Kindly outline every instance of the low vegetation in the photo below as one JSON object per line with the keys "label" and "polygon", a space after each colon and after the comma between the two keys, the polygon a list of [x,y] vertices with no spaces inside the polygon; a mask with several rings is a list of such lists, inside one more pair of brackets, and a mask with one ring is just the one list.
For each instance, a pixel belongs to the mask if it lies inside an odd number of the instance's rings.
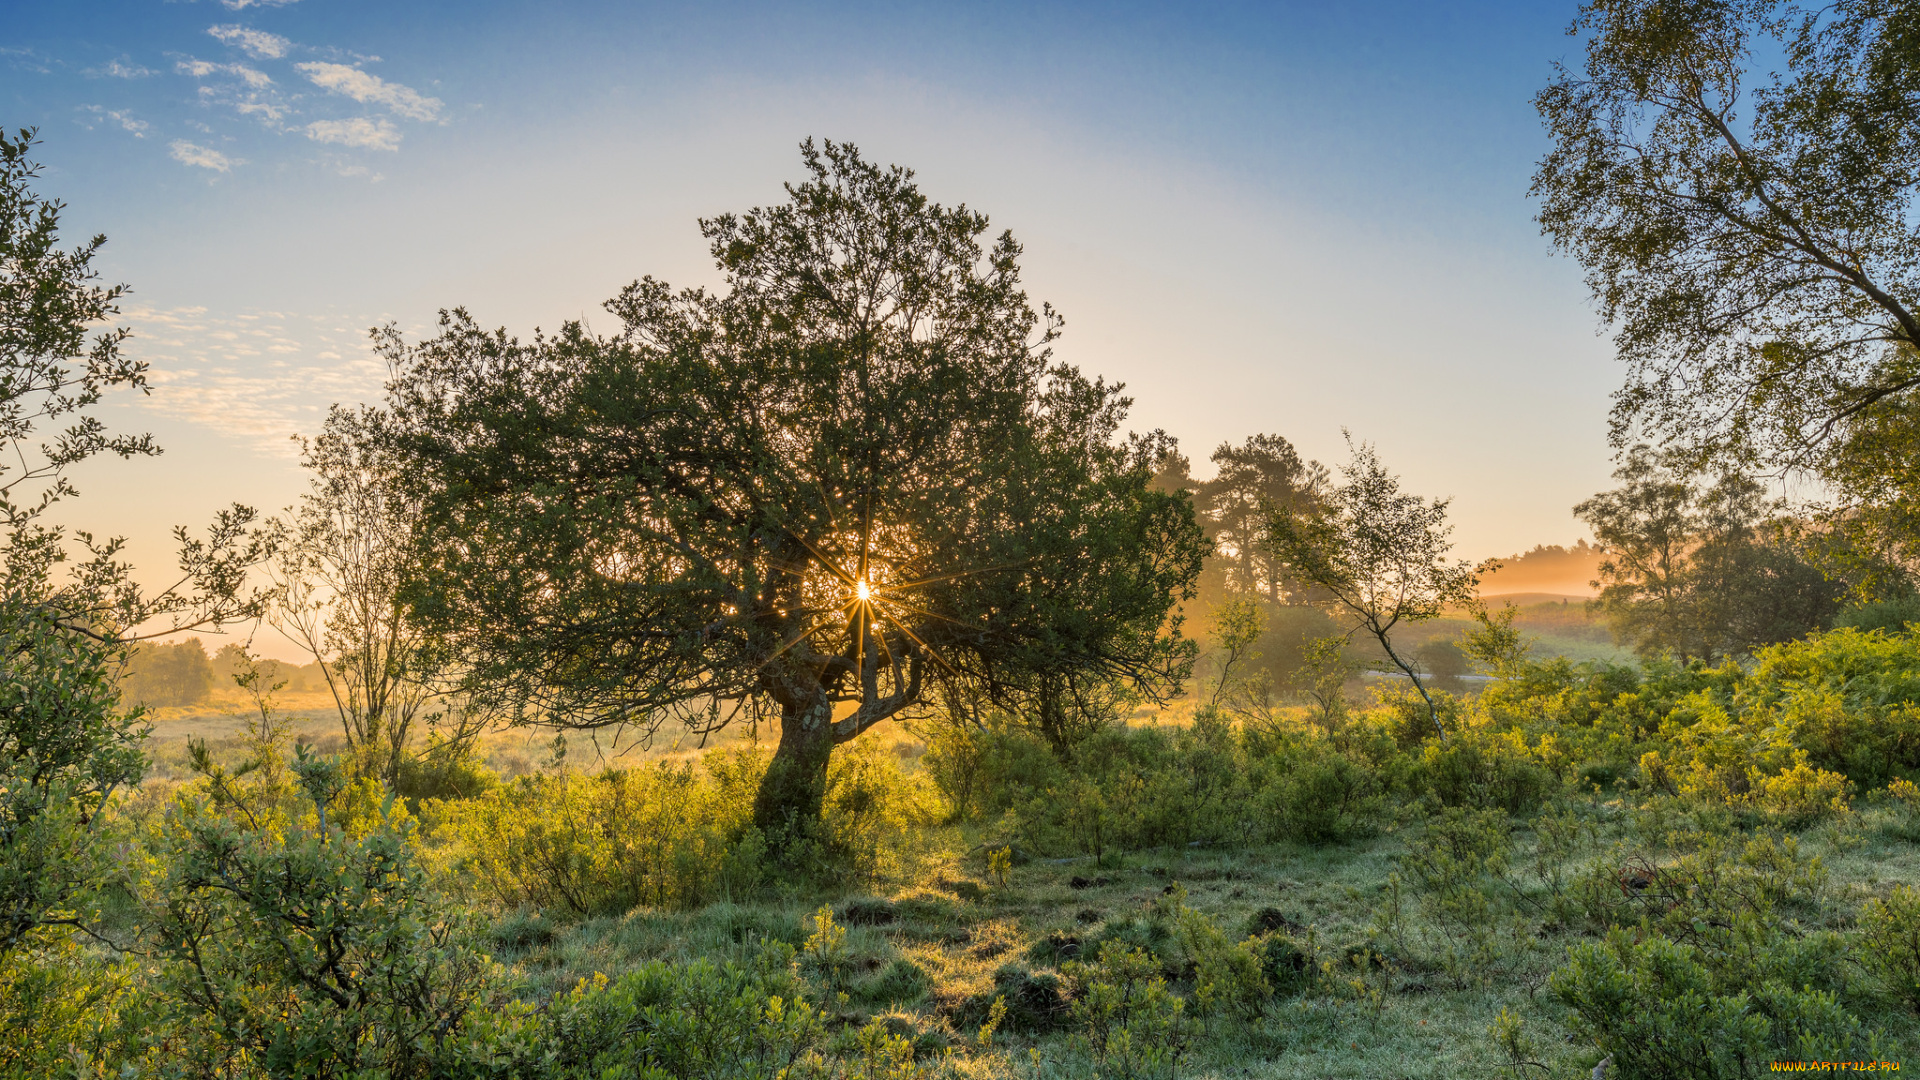
{"label": "low vegetation", "polygon": [[1582,1076],[1606,1058],[1621,1077],[1760,1075],[1772,1059],[1896,1060],[1920,1042],[1920,788],[1920,639],[1848,628],[1763,650],[1749,667],[1517,660],[1481,695],[1436,697],[1454,736],[1442,743],[1420,698],[1388,692],[1329,726],[1298,707],[1258,716],[1205,707],[1186,724],[1101,727],[1063,752],[1011,720],[926,727],[836,758],[821,829],[803,867],[769,861],[747,798],[768,758],[750,745],[607,768],[550,767],[510,781],[481,772],[477,792],[397,798],[341,760],[296,752],[267,724],[246,758],[198,761],[199,776],[161,803],[125,804],[112,816],[122,864],[87,935],[57,928],[8,953],[1,988],[12,1074],[160,1072],[231,1075],[740,1076],[1437,1076],[1504,1069]]}

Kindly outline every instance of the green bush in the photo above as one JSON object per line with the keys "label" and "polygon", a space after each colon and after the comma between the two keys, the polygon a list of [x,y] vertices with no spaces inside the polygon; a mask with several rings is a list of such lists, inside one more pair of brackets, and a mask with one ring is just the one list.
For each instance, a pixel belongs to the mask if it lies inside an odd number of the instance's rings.
{"label": "green bush", "polygon": [[1194,1033],[1184,1012],[1185,1002],[1170,991],[1152,955],[1118,941],[1107,941],[1091,963],[1070,962],[1062,969],[1070,985],[1072,1020],[1102,1076],[1125,1078],[1172,1076],[1185,1055]]}
{"label": "green bush", "polygon": [[1574,1029],[1613,1059],[1614,1069],[1623,1080],[1750,1078],[1764,1075],[1774,1060],[1856,1060],[1870,1056],[1859,1020],[1842,1006],[1833,992],[1791,982],[1770,971],[1760,980],[1735,982],[1715,975],[1700,948],[1655,935],[1636,942],[1629,932],[1616,930],[1602,943],[1584,943],[1571,947],[1568,964],[1550,976],[1549,984],[1556,997],[1572,1011]]}
{"label": "green bush", "polygon": [[1736,692],[1736,707],[1746,725],[1759,730],[1777,726],[1780,738],[1793,748],[1805,751],[1812,767],[1843,773],[1863,788],[1880,786],[1910,770],[1920,769],[1920,640],[1909,634],[1841,629],[1760,650],[1751,675]]}
{"label": "green bush", "polygon": [[1494,807],[1508,813],[1523,813],[1535,809],[1559,786],[1553,772],[1531,753],[1522,734],[1516,731],[1499,732],[1465,728],[1447,742],[1427,741],[1413,761],[1403,782],[1413,792],[1429,793],[1446,807]]}
{"label": "green bush", "polygon": [[137,1040],[136,1019],[121,1014],[131,1003],[128,991],[138,976],[138,964],[130,960],[108,961],[87,955],[68,935],[47,935],[31,946],[0,955],[0,1076],[12,1080],[38,1080],[75,1071],[77,1063],[117,1062],[128,1056],[128,1043]]}
{"label": "green bush", "polygon": [[812,990],[796,974],[794,949],[778,942],[756,948],[745,962],[715,963],[704,958],[683,965],[649,960],[613,979],[597,973],[538,1013],[523,1007],[496,1011],[464,1030],[444,1075],[545,1080],[833,1080],[909,1080],[919,1073],[911,1037],[894,1033],[883,1019],[836,1035],[826,1014],[808,1000]]}
{"label": "green bush", "polygon": [[751,776],[738,775],[728,755],[710,755],[704,765],[664,762],[627,770],[522,777],[473,799],[434,804],[430,814],[436,838],[445,845],[455,873],[470,880],[472,889],[505,910],[533,909],[581,917],[620,914],[639,906],[684,907],[754,884],[759,868],[732,857],[748,827],[752,803]]}
{"label": "green bush", "polygon": [[194,799],[177,805],[166,822],[163,877],[150,884],[143,930],[149,952],[163,962],[151,987],[155,1015],[142,1035],[148,1064],[214,1076],[242,1068],[272,1076],[438,1076],[464,1023],[502,1001],[504,973],[475,946],[477,926],[434,892],[413,853],[409,822],[389,817],[357,839],[329,819],[328,810],[345,783],[338,763],[302,758],[295,766],[317,810],[317,822],[246,830]]}
{"label": "green bush", "polygon": [[1184,890],[1176,885],[1173,892],[1162,898],[1162,904],[1175,928],[1175,940],[1193,970],[1194,999],[1203,1015],[1219,1012],[1245,1019],[1256,1017],[1273,992],[1264,970],[1263,940],[1249,939],[1234,943],[1210,918],[1186,905]]}
{"label": "green bush", "polygon": [[1859,955],[1864,966],[1882,981],[1886,993],[1909,1009],[1920,1012],[1920,890],[1904,885],[1896,887],[1886,899],[1869,899],[1860,918],[1861,935]]}

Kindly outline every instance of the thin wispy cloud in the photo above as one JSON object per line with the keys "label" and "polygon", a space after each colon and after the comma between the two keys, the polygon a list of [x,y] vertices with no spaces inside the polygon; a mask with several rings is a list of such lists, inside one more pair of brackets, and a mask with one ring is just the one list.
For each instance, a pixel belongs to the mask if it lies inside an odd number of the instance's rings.
{"label": "thin wispy cloud", "polygon": [[29,48],[14,46],[0,46],[0,56],[10,67],[39,74],[52,74],[52,59]]}
{"label": "thin wispy cloud", "polygon": [[263,72],[238,63],[222,64],[196,59],[178,61],[176,68],[179,72],[198,78],[205,78],[216,75],[230,75],[252,88],[259,89],[272,85],[272,79]]}
{"label": "thin wispy cloud", "polygon": [[394,125],[385,119],[360,117],[351,119],[314,121],[306,126],[306,136],[315,141],[357,148],[393,151],[398,149],[403,136]]}
{"label": "thin wispy cloud", "polygon": [[237,25],[216,25],[208,29],[206,33],[225,44],[240,49],[256,59],[276,59],[286,56],[291,47],[289,39],[275,34]]}
{"label": "thin wispy cloud", "polygon": [[135,332],[128,353],[148,362],[152,392],[144,407],[233,436],[255,441],[263,450],[292,457],[298,451],[289,436],[316,433],[333,403],[378,401],[387,373],[383,362],[370,350],[364,327],[373,319],[267,311],[222,315],[194,307],[166,309],[132,308],[124,314]]}
{"label": "thin wispy cloud", "polygon": [[109,62],[105,67],[88,70],[85,74],[124,79],[135,79],[149,77],[157,73],[141,65],[114,60]]}
{"label": "thin wispy cloud", "polygon": [[197,94],[204,105],[230,108],[241,115],[254,117],[276,125],[290,113],[291,107],[266,73],[240,63],[219,63],[193,58],[177,61],[176,71],[203,81]]}
{"label": "thin wispy cloud", "polygon": [[258,7],[282,7],[297,2],[297,0],[221,0],[223,6],[230,10],[238,11]]}
{"label": "thin wispy cloud", "polygon": [[[80,111],[90,115],[100,121],[111,122],[138,138],[143,138],[150,127],[148,123],[133,117],[130,113],[120,110],[111,110],[98,105],[81,106]],[[94,124],[88,123],[87,127],[91,128]]]}
{"label": "thin wispy cloud", "polygon": [[190,166],[209,169],[221,173],[229,172],[235,165],[243,163],[216,150],[202,146],[186,140],[175,140],[169,145],[170,155],[174,160]]}
{"label": "thin wispy cloud", "polygon": [[296,65],[316,86],[362,103],[383,105],[399,117],[429,122],[438,116],[443,104],[439,99],[425,96],[404,85],[386,81],[361,69],[342,64],[323,62],[309,62]]}

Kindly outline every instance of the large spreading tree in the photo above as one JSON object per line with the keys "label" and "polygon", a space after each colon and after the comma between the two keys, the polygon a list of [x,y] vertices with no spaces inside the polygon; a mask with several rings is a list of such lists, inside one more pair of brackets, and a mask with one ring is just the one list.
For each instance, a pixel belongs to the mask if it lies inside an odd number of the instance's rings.
{"label": "large spreading tree", "polygon": [[1194,654],[1170,611],[1191,586],[1207,548],[1186,495],[1149,487],[1168,440],[1119,435],[1128,400],[1114,387],[1050,359],[1059,318],[1031,306],[1019,283],[1020,246],[1005,232],[984,247],[985,216],[929,202],[905,169],[868,164],[848,145],[803,146],[808,176],[778,205],[701,221],[725,288],[677,291],[646,277],[607,304],[622,329],[604,338],[575,323],[527,342],[481,328],[463,312],[444,314],[439,335],[417,344],[384,335],[395,371],[385,432],[420,509],[411,611],[461,658],[471,691],[537,723],[596,728],[682,722],[704,730],[744,717],[776,721],[779,743],[756,802],[756,823],[777,839],[819,815],[831,749],[891,717],[990,702],[1060,734],[1121,691],[1154,700],[1178,691]]}

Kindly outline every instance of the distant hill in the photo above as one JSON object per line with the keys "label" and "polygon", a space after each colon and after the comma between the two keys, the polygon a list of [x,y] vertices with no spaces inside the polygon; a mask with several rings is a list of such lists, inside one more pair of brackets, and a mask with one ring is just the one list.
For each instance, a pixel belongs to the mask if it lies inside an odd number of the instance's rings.
{"label": "distant hill", "polygon": [[1521,606],[1565,598],[1582,599],[1596,595],[1592,583],[1602,556],[1601,550],[1582,539],[1572,546],[1540,545],[1527,552],[1501,559],[1501,569],[1481,579],[1480,594],[1484,597],[1502,596]]}

